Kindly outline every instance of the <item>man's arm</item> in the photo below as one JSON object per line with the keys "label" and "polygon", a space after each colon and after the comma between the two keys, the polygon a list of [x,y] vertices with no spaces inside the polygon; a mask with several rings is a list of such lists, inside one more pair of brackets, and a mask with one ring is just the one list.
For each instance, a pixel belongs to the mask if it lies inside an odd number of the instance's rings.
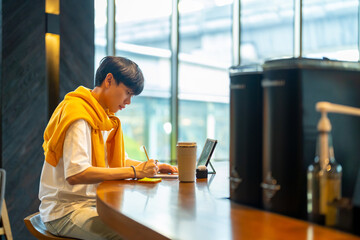
{"label": "man's arm", "polygon": [[[170,164],[161,163],[157,163],[158,171],[161,173],[177,173],[178,171],[177,167],[169,165]],[[126,166],[131,166],[131,165],[135,166],[143,162],[138,161],[133,159],[127,158],[126,161]]]}
{"label": "man's arm", "polygon": [[136,160],[128,158],[127,157],[125,163],[126,167],[130,167],[131,165],[136,166],[141,163],[143,162]]}
{"label": "man's arm", "polygon": [[[129,178],[133,178],[135,175],[133,170],[131,167],[115,168],[110,168],[94,167],[92,166],[79,173],[69,177],[66,179],[68,183],[72,185],[79,184],[95,184],[103,181],[110,180],[117,180]],[[135,166],[136,176],[138,178],[150,177],[156,174],[158,169],[155,164],[155,160],[150,160],[147,162],[143,162]]]}

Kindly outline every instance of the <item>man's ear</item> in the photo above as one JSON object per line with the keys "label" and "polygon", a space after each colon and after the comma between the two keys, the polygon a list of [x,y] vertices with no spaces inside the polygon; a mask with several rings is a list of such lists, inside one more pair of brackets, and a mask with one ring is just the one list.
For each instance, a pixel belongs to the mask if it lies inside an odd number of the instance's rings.
{"label": "man's ear", "polygon": [[105,87],[107,88],[111,86],[111,84],[113,77],[112,73],[108,73],[105,78],[104,83],[105,83]]}

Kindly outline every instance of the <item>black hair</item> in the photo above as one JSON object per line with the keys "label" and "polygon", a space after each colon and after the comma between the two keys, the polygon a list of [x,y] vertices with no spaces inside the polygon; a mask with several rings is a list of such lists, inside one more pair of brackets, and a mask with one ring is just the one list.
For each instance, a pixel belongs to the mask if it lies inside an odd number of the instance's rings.
{"label": "black hair", "polygon": [[95,79],[95,86],[101,86],[106,77],[108,73],[112,73],[113,76],[118,86],[121,82],[122,83],[133,91],[134,95],[139,95],[143,91],[144,85],[144,79],[142,71],[136,63],[128,59],[123,57],[108,56],[103,58],[100,62],[100,66],[98,68],[96,72]]}

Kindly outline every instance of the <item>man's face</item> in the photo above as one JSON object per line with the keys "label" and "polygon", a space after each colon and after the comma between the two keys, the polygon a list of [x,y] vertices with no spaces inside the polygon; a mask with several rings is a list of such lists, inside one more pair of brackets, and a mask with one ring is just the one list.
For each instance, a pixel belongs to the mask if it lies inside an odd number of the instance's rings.
{"label": "man's face", "polygon": [[107,87],[104,93],[104,97],[106,106],[109,110],[111,112],[115,113],[119,110],[120,110],[124,109],[126,105],[131,104],[131,97],[134,95],[132,90],[124,85],[125,84],[121,83],[117,86],[115,79],[112,77],[108,77],[104,80],[108,82],[105,82],[105,83]]}

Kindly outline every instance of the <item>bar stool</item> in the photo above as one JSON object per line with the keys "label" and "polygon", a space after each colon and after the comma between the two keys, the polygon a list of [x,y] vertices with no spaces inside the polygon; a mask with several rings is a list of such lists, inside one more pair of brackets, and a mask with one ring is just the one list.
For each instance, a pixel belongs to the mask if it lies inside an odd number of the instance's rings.
{"label": "bar stool", "polygon": [[77,239],[56,236],[50,233],[46,228],[40,217],[39,211],[25,218],[24,221],[27,228],[33,236],[40,240],[75,240]]}
{"label": "bar stool", "polygon": [[0,168],[0,210],[1,216],[0,231],[0,239],[2,239],[2,237],[1,236],[4,235],[6,239],[7,240],[13,240],[8,213],[6,205],[4,195],[5,197],[5,190],[6,176],[6,172],[4,169]]}

